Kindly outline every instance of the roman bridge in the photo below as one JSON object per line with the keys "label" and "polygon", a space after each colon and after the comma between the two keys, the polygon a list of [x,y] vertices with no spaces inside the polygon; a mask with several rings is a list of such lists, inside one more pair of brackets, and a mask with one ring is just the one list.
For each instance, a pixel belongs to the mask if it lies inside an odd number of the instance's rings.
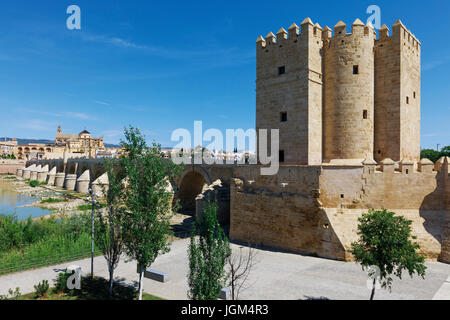
{"label": "roman bridge", "polygon": [[[174,198],[179,200],[180,212],[193,215],[197,212],[201,213],[203,200],[213,198],[218,201],[219,210],[218,215],[221,222],[225,224],[229,222],[230,210],[229,199],[230,201],[230,182],[233,176],[233,169],[237,166],[236,164],[212,165],[203,164],[201,165],[185,165],[183,173],[173,181],[169,187],[174,194]],[[102,185],[108,185],[107,175],[105,172],[103,159],[49,159],[45,160],[35,160],[27,161],[25,168],[17,169],[17,175],[25,179],[36,180],[52,185],[75,191],[82,193],[87,193],[89,188],[93,188],[94,191],[101,194],[103,189]]]}

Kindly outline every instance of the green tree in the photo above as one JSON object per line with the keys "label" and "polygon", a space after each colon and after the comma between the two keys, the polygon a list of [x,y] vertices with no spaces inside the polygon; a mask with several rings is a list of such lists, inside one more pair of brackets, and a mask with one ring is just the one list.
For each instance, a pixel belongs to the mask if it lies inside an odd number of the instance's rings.
{"label": "green tree", "polygon": [[109,295],[112,296],[114,280],[114,272],[119,262],[124,249],[122,226],[122,219],[125,213],[125,209],[123,205],[124,184],[123,181],[124,177],[123,172],[120,167],[120,160],[114,159],[104,161],[104,166],[108,176],[108,188],[102,185],[103,192],[106,196],[107,207],[105,215],[99,210],[97,221],[98,227],[96,228],[98,231],[95,238],[96,244],[103,254],[107,262],[109,274]]}
{"label": "green tree", "polygon": [[189,292],[189,297],[194,300],[214,300],[218,299],[220,292],[225,285],[228,277],[225,270],[225,266],[228,258],[231,254],[229,242],[217,219],[217,203],[206,203],[204,208],[202,217],[197,217],[193,227],[189,249],[189,262],[190,272],[188,276]]}
{"label": "green tree", "polygon": [[[358,231],[359,241],[352,243],[352,253],[357,261],[362,265],[363,270],[369,269],[373,266],[378,267],[380,273],[379,276],[382,288],[386,288],[391,290],[392,282],[392,274],[402,279],[402,273],[405,269],[411,277],[416,273],[423,278],[424,278],[426,268],[424,264],[424,257],[415,252],[420,248],[417,243],[410,241],[417,238],[411,235],[411,227],[412,221],[408,220],[401,216],[395,216],[395,213],[390,212],[385,209],[378,211],[371,209],[368,214],[364,214],[359,219]],[[373,278],[373,286],[370,299],[373,300],[375,291],[377,276],[373,272],[368,274]]]}
{"label": "green tree", "polygon": [[136,260],[140,266],[139,281],[139,300],[142,299],[144,269],[153,263],[158,255],[169,251],[170,221],[172,210],[172,199],[173,195],[168,186],[172,180],[182,172],[182,166],[176,165],[172,162],[161,157],[161,146],[155,143],[148,148],[144,137],[138,128],[130,127],[125,129],[126,141],[122,141],[121,145],[124,149],[125,153],[122,159],[122,167],[127,180],[126,184],[125,201],[127,212],[123,217],[122,224],[127,255]]}
{"label": "green tree", "polygon": [[450,146],[445,146],[447,147],[443,147],[441,150],[440,155],[441,157],[444,156],[450,157]]}
{"label": "green tree", "polygon": [[430,160],[434,163],[441,157],[441,152],[431,149],[423,149],[421,152],[421,159],[426,158]]}

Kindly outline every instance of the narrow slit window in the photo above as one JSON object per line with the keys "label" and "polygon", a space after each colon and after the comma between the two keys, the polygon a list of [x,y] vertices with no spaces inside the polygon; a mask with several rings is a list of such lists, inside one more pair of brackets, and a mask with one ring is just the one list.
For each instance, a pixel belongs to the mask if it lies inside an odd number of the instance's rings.
{"label": "narrow slit window", "polygon": [[359,75],[359,66],[358,65],[354,65],[353,68],[353,74],[357,75],[358,73]]}
{"label": "narrow slit window", "polygon": [[281,112],[280,115],[280,121],[282,122],[286,122],[287,120],[287,112]]}
{"label": "narrow slit window", "polygon": [[281,163],[285,161],[285,155],[284,150],[280,150],[279,153],[279,162],[281,162]]}
{"label": "narrow slit window", "polygon": [[406,100],[406,104],[409,104],[409,97],[407,95]]}
{"label": "narrow slit window", "polygon": [[368,119],[368,111],[367,110],[363,110],[363,119]]}
{"label": "narrow slit window", "polygon": [[282,66],[278,68],[278,74],[281,75],[285,74],[286,72],[285,66]]}
{"label": "narrow slit window", "polygon": [[416,92],[413,92],[413,96],[415,100],[416,97]]}

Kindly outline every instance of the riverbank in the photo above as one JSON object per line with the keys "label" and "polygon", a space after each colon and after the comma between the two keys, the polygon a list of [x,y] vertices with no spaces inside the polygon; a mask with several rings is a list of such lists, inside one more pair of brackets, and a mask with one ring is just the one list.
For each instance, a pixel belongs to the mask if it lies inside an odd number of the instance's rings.
{"label": "riverbank", "polygon": [[[28,218],[23,208],[28,208],[33,219],[44,217],[45,218],[52,216],[64,214],[63,215],[83,212],[86,210],[79,210],[88,203],[86,200],[87,195],[80,194],[72,191],[68,191],[55,186],[43,185],[32,187],[27,180],[10,175],[0,176],[0,193],[2,193],[4,202],[8,203],[8,207],[6,208],[6,212],[0,212],[0,214],[11,214],[20,210],[22,218]],[[42,211],[35,210],[32,208],[40,208]]]}

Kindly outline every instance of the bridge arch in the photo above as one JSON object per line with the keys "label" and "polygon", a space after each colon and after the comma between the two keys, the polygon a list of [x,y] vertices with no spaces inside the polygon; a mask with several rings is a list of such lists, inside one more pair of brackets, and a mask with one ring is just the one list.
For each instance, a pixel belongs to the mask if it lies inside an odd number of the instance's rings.
{"label": "bridge arch", "polygon": [[196,168],[190,168],[181,175],[178,181],[178,186],[177,198],[179,199],[181,207],[181,212],[186,214],[195,215],[196,203],[195,198],[204,191],[207,186],[211,184],[211,180],[208,174],[204,169],[196,170]]}

